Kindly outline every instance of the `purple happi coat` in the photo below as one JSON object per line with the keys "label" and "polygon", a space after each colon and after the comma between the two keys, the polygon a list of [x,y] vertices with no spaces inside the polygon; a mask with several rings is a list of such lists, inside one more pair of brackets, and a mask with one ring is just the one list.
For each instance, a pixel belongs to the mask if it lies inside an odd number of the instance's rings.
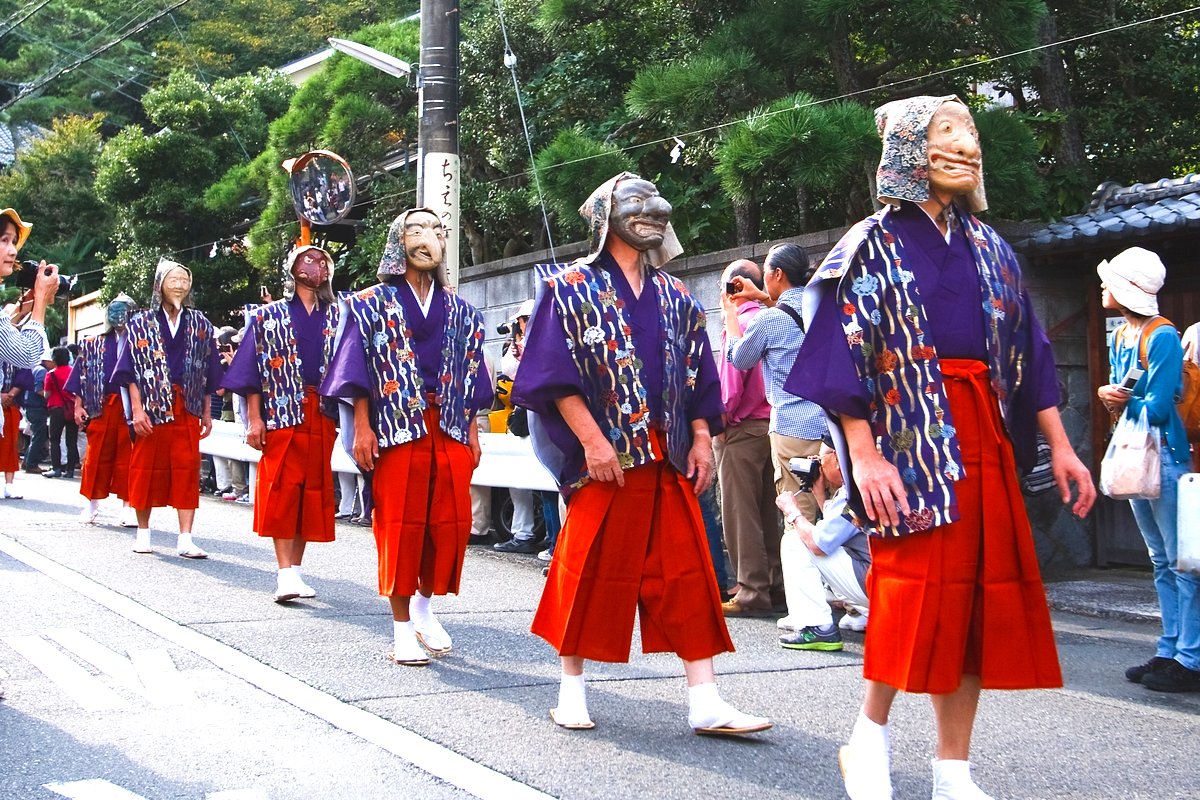
{"label": "purple happi coat", "polygon": [[153,425],[173,421],[173,384],[181,387],[187,412],[201,418],[208,402],[208,395],[219,387],[223,372],[217,352],[212,323],[200,312],[186,307],[179,311],[182,317],[177,333],[171,336],[165,313],[161,308],[140,311],[131,316],[127,326],[128,344],[117,363],[112,380],[120,385],[136,383],[141,394],[143,407]]}
{"label": "purple happi coat", "polygon": [[85,339],[80,345],[80,353],[73,366],[72,372],[64,387],[64,391],[80,397],[84,408],[89,417],[97,417],[102,414],[105,401],[108,395],[119,391],[120,385],[112,381],[120,353],[128,339],[123,340],[115,330]]}

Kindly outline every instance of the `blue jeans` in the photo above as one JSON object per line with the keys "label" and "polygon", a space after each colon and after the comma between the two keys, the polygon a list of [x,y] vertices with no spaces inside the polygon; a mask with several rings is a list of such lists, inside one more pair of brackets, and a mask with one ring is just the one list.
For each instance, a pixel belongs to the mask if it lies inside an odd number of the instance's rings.
{"label": "blue jeans", "polygon": [[1188,471],[1188,463],[1175,464],[1171,451],[1163,447],[1161,493],[1157,500],[1130,500],[1132,511],[1147,546],[1153,569],[1154,583],[1161,609],[1163,633],[1158,642],[1156,656],[1174,659],[1189,669],[1200,670],[1200,577],[1177,571],[1178,479]]}
{"label": "blue jeans", "polygon": [[723,542],[723,532],[715,501],[716,494],[714,485],[698,498],[710,553],[719,589],[724,593],[729,581]]}

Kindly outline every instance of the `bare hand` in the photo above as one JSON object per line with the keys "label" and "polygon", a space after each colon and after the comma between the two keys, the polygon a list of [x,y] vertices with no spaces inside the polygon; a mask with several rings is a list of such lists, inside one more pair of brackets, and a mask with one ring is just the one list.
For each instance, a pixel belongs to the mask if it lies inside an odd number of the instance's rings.
{"label": "bare hand", "polygon": [[482,453],[479,438],[478,426],[472,426],[469,433],[469,444],[472,454],[474,467],[478,467],[481,460]]}
{"label": "bare hand", "polygon": [[374,469],[375,463],[379,456],[378,440],[369,425],[361,426],[356,424],[352,449],[352,454],[355,461],[364,472],[368,472]]}
{"label": "bare hand", "polygon": [[200,419],[200,427],[199,438],[203,439],[210,435],[213,426],[211,413],[206,411]]}
{"label": "bare hand", "polygon": [[265,448],[265,425],[261,417],[249,419],[246,424],[246,444],[255,449],[261,451]]}
{"label": "bare hand", "polygon": [[853,463],[853,477],[861,495],[866,513],[870,519],[888,526],[896,526],[900,521],[902,515],[908,515],[910,511],[906,493],[897,469],[889,463],[876,451],[855,459]]}
{"label": "bare hand", "polygon": [[1099,387],[1097,393],[1102,402],[1108,411],[1115,414],[1123,411],[1131,396],[1130,391],[1123,389],[1119,384],[1107,384]]}
{"label": "bare hand", "polygon": [[50,265],[43,259],[39,267],[33,290],[35,306],[40,305],[43,309],[52,303],[59,286],[59,271],[57,265]]}
{"label": "bare hand", "polygon": [[4,394],[0,394],[0,407],[4,408],[8,408],[13,405],[14,399],[12,395],[6,393]]}
{"label": "bare hand", "polygon": [[82,428],[89,418],[86,412],[83,408],[77,408],[75,411],[75,417],[76,425],[80,428]]}
{"label": "bare hand", "polygon": [[594,445],[583,445],[588,476],[593,480],[604,482],[615,481],[619,487],[623,487],[624,483],[623,471],[620,466],[615,449],[606,440]]}
{"label": "bare hand", "polygon": [[148,437],[153,432],[153,426],[149,419],[148,415],[143,411],[135,411],[133,415],[133,425],[135,433],[138,437],[143,438]]}
{"label": "bare hand", "polygon": [[687,458],[687,477],[693,481],[694,492],[698,496],[704,493],[712,483],[713,471],[713,458],[711,437],[705,435],[695,437]]}
{"label": "bare hand", "polygon": [[1096,490],[1090,472],[1077,456],[1071,447],[1052,449],[1051,458],[1052,473],[1064,505],[1069,505],[1071,500],[1071,483],[1075,485],[1078,493],[1075,502],[1071,507],[1073,513],[1078,517],[1083,517],[1088,514],[1096,499]]}

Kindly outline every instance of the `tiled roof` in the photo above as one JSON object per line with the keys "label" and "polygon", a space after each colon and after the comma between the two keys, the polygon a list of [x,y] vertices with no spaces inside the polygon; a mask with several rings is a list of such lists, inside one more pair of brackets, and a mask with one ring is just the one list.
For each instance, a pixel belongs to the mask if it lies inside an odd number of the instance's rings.
{"label": "tiled roof", "polygon": [[1126,188],[1109,181],[1098,187],[1084,213],[1070,216],[1031,231],[1027,238],[1014,244],[1015,249],[1031,254],[1046,254],[1054,251],[1078,249],[1117,241],[1152,238],[1190,228],[1200,231],[1200,175],[1192,173],[1181,178],[1160,180],[1151,184],[1135,184]]}

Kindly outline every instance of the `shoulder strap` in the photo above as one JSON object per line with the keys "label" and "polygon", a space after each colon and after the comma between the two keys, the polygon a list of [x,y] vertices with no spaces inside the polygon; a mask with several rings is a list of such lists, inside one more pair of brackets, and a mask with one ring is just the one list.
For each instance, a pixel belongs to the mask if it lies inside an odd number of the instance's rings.
{"label": "shoulder strap", "polygon": [[1143,368],[1148,371],[1148,352],[1147,354],[1148,341],[1149,335],[1163,325],[1173,325],[1168,319],[1162,316],[1156,316],[1145,324],[1142,329],[1139,339],[1139,354],[1140,362]]}
{"label": "shoulder strap", "polygon": [[800,313],[795,309],[785,303],[778,303],[775,307],[783,311],[791,317],[799,328],[802,333],[806,333],[803,319]]}

